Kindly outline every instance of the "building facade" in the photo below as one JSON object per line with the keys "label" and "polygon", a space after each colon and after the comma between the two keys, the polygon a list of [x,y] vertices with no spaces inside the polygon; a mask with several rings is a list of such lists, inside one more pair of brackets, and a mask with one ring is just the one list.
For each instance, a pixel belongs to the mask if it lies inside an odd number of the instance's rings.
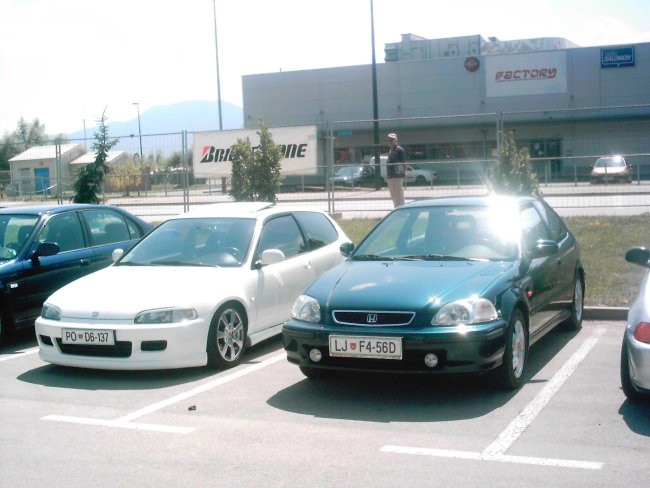
{"label": "building facade", "polygon": [[[599,155],[624,154],[641,175],[650,172],[650,43],[614,46],[579,47],[565,39],[552,38],[505,41],[477,36],[430,40],[406,33],[400,43],[385,44],[385,62],[376,64],[380,138],[384,153],[386,132],[397,132],[410,160],[467,169],[467,175],[476,174],[494,159],[499,140],[506,131],[513,133],[518,146],[528,148],[537,172],[547,178],[573,178],[585,175]],[[260,119],[270,127],[317,124],[322,143],[318,162],[325,169],[328,165],[365,162],[374,152],[372,65],[342,67],[243,76],[244,125],[254,129]]]}

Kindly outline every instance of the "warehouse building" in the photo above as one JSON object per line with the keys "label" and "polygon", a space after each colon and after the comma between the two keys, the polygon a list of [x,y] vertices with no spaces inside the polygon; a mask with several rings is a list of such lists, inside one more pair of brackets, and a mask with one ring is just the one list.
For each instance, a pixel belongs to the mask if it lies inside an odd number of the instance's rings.
{"label": "warehouse building", "polygon": [[[539,177],[553,180],[585,178],[596,158],[601,155],[624,154],[641,177],[650,175],[650,43],[614,46],[580,47],[565,39],[549,38],[502,41],[477,35],[433,40],[405,33],[400,42],[385,44],[385,62],[376,64],[381,153],[386,152],[385,133],[397,132],[411,162],[433,165],[442,177],[476,179],[494,159],[499,139],[507,130],[513,134],[518,146],[528,149]],[[320,179],[324,178],[326,166],[367,162],[375,152],[372,77],[372,67],[367,65],[249,75],[242,78],[245,128],[255,128],[260,120],[270,127],[307,125],[314,124],[318,126]]]}

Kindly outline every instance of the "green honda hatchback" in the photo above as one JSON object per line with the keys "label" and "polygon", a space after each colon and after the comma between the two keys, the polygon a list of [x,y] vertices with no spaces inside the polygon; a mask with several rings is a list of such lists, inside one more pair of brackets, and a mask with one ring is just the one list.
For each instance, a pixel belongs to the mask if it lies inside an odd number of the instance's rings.
{"label": "green honda hatchback", "polygon": [[489,373],[502,387],[516,389],[523,383],[530,345],[561,323],[572,329],[581,328],[584,291],[584,271],[577,242],[559,216],[541,199],[530,197],[481,196],[441,198],[408,203],[392,211],[366,236],[356,249],[346,248],[348,259],[316,280],[295,302],[291,318],[283,326],[283,343],[289,361],[297,365],[308,378],[318,378],[335,371],[407,372],[432,374]]}

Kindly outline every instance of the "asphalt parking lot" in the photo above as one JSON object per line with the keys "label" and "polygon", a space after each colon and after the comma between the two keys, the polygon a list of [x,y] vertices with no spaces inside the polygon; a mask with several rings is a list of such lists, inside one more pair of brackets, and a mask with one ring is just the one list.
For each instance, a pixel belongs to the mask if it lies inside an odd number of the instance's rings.
{"label": "asphalt parking lot", "polygon": [[448,484],[455,486],[608,486],[639,486],[647,484],[647,462],[650,451],[650,403],[634,404],[626,400],[619,383],[619,358],[624,322],[616,320],[586,321],[578,334],[556,330],[532,347],[526,385],[516,392],[496,391],[479,378],[436,378],[417,376],[339,376],[315,383],[304,378],[297,368],[287,362],[278,338],[251,349],[242,365],[230,370],[216,371],[200,368],[173,371],[129,372],[94,371],[51,366],[39,359],[32,331],[25,331],[0,348],[0,414],[2,421],[0,452],[3,466],[0,487],[138,487],[262,486],[266,487],[425,486]]}

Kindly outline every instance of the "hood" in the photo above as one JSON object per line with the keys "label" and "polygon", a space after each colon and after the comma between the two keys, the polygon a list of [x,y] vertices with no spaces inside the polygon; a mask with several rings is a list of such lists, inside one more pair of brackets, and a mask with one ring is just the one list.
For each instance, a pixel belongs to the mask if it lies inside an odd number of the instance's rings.
{"label": "hood", "polygon": [[328,309],[391,310],[419,310],[435,303],[441,304],[475,295],[480,295],[497,279],[515,265],[511,262],[441,261],[434,262],[428,261],[348,261],[323,277],[328,284],[321,286],[316,282],[307,293],[315,292],[316,299],[328,302]]}
{"label": "hood", "polygon": [[150,309],[172,307],[194,307],[200,315],[209,311],[225,296],[232,296],[244,271],[240,268],[138,266],[111,266],[81,278],[63,287],[48,298],[47,302],[60,308],[64,317],[73,318],[89,318],[93,316],[105,319],[131,319],[139,312]]}

